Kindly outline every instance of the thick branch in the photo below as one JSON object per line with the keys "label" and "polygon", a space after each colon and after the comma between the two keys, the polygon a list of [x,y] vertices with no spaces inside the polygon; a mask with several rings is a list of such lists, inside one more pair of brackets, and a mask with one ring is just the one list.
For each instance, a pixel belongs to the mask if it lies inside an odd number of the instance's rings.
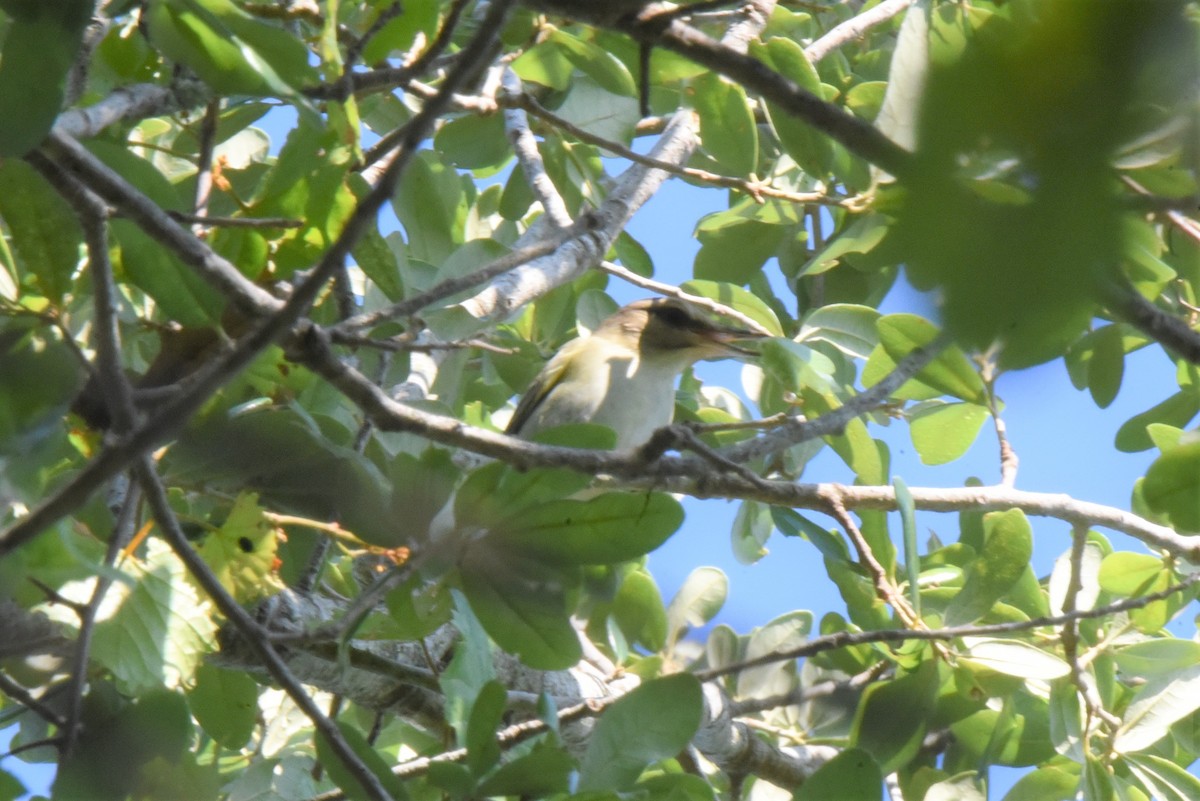
{"label": "thick branch", "polygon": [[1193,364],[1200,364],[1200,334],[1191,328],[1185,321],[1158,308],[1127,284],[1114,285],[1105,287],[1103,299],[1110,309],[1123,320]]}

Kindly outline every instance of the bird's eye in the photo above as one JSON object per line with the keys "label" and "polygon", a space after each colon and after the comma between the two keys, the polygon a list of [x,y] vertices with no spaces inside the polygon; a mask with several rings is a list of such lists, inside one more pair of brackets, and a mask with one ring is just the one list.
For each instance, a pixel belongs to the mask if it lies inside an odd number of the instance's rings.
{"label": "bird's eye", "polygon": [[657,315],[663,322],[673,327],[680,328],[684,328],[688,326],[691,321],[691,319],[687,312],[680,308],[672,305],[660,307],[656,309]]}

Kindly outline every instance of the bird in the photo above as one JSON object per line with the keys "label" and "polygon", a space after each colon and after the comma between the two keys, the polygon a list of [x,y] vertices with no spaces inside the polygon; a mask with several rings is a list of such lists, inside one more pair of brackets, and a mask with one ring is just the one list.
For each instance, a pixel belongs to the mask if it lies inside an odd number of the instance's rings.
{"label": "bird", "polygon": [[581,336],[565,344],[542,369],[519,402],[505,432],[528,440],[553,427],[574,423],[593,423],[608,427],[616,433],[615,449],[626,449],[644,444],[655,430],[672,423],[676,379],[696,361],[751,356],[754,352],[734,344],[739,340],[760,337],[758,333],[714,324],[689,302],[673,298],[649,298],[626,305],[601,322],[590,336]]}

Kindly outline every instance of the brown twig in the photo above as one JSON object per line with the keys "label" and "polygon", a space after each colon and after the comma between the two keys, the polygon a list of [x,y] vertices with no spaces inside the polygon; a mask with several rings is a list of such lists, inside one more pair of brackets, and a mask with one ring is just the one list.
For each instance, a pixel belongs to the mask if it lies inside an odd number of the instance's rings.
{"label": "brown twig", "polygon": [[963,626],[938,629],[889,629],[863,632],[843,631],[811,639],[801,646],[714,668],[699,671],[695,674],[703,681],[708,681],[755,667],[807,657],[837,649],[875,643],[900,643],[914,640],[925,641],[948,641],[966,637],[1008,634],[1061,625],[1073,620],[1104,618],[1120,612],[1141,608],[1184,591],[1200,582],[1200,573],[1196,573],[1165,589],[1139,598],[1126,599],[1101,607],[1026,620],[986,625]]}
{"label": "brown twig", "polygon": [[911,628],[922,628],[923,624],[902,593],[892,581],[883,565],[878,561],[865,537],[847,510],[843,500],[836,491],[827,492],[827,512],[836,519],[846,532],[858,553],[859,561],[872,577],[872,582],[879,598],[893,607],[905,625]]}
{"label": "brown twig", "polygon": [[683,166],[643,155],[619,143],[594,134],[574,124],[543,107],[531,96],[525,93],[499,95],[497,102],[503,107],[521,109],[551,125],[582,141],[600,148],[629,161],[665,171],[678,176],[742,192],[760,202],[767,197],[798,204],[813,203],[837,206],[853,207],[858,204],[855,198],[831,195],[827,192],[796,193],[775,188],[768,182],[723,175],[700,169]]}

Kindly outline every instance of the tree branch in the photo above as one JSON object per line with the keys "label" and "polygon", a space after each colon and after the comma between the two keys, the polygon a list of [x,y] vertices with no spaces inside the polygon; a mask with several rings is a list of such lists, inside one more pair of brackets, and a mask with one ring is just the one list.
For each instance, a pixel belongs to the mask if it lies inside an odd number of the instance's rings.
{"label": "tree branch", "polygon": [[805,48],[805,56],[814,64],[839,47],[853,40],[862,38],[868,30],[896,16],[913,4],[914,0],[884,0],[871,8],[835,26],[824,35]]}
{"label": "tree branch", "polygon": [[671,50],[762,95],[843,145],[850,151],[902,180],[913,179],[913,159],[910,153],[888,138],[872,125],[817,97],[756,59],[717,42],[696,29],[672,17],[665,25],[652,13],[635,17],[623,17],[615,26],[638,42]]}
{"label": "tree branch", "polygon": [[809,640],[803,645],[746,660],[696,672],[696,676],[703,681],[709,681],[755,667],[811,656],[833,650],[872,643],[900,643],[913,640],[938,642],[968,637],[1012,633],[1061,625],[1070,621],[1102,618],[1121,612],[1141,608],[1184,591],[1200,582],[1200,573],[1194,573],[1178,583],[1157,592],[1138,598],[1127,599],[1101,607],[1026,620],[986,625],[974,625],[936,629],[893,629],[859,632],[843,631]]}
{"label": "tree branch", "polygon": [[1158,308],[1126,283],[1104,283],[1102,290],[1102,299],[1114,314],[1191,363],[1200,365],[1200,334],[1188,326],[1186,322]]}

